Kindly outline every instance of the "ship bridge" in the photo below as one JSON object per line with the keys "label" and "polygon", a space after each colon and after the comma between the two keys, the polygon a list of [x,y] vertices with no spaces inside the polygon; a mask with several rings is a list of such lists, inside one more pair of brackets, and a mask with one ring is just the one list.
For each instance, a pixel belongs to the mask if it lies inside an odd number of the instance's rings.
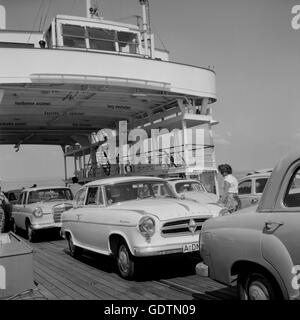
{"label": "ship bridge", "polygon": [[[212,126],[217,123],[212,117],[212,105],[216,100],[215,75],[213,70],[169,61],[169,52],[155,49],[153,36],[149,31],[147,24],[143,22],[143,27],[104,20],[99,16],[77,17],[57,15],[45,33],[10,30],[4,29],[0,30],[0,49],[1,53],[0,68],[0,144],[13,144],[17,151],[23,144],[42,145],[58,145],[62,147],[65,157],[74,157],[75,171],[70,175],[76,175],[84,182],[107,175],[107,168],[97,161],[96,153],[102,143],[94,139],[96,133],[102,129],[111,129],[118,132],[120,121],[126,121],[129,129],[142,128],[148,133],[153,129],[184,129],[197,126],[205,129],[205,141],[201,148],[207,149],[205,170],[199,172],[188,170],[189,174],[201,174],[205,172],[215,172],[214,146],[212,138]],[[173,174],[186,173],[187,166],[168,166],[164,172]],[[129,172],[117,167],[115,174],[141,174],[133,168]],[[108,174],[114,174],[111,166]],[[69,177],[66,169],[66,182]],[[107,158],[106,165],[112,160]]]}

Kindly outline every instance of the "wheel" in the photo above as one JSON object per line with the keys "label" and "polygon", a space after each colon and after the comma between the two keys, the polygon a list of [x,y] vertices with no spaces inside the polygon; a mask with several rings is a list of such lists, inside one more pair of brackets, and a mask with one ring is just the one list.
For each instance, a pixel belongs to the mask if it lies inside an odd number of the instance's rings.
{"label": "wheel", "polygon": [[239,296],[241,300],[277,300],[282,298],[278,286],[273,279],[261,272],[253,272],[243,275],[238,275],[238,290]]}
{"label": "wheel", "polygon": [[31,223],[27,221],[26,224],[26,230],[27,238],[30,242],[34,242],[36,239],[36,232],[32,227]]}
{"label": "wheel", "polygon": [[68,243],[70,254],[71,256],[75,258],[79,257],[82,253],[82,248],[78,247],[74,244],[73,239],[71,234],[69,234],[67,238],[68,239]]}
{"label": "wheel", "polygon": [[134,275],[136,267],[136,262],[134,258],[130,252],[126,243],[122,242],[121,242],[118,248],[117,259],[117,264],[120,275],[125,279],[132,279]]}

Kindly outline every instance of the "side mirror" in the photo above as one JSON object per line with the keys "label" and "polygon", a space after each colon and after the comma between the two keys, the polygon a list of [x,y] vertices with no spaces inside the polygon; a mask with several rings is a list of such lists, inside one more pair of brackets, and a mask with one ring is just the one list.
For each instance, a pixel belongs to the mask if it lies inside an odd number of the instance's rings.
{"label": "side mirror", "polygon": [[181,196],[180,194],[180,199],[183,200],[187,199],[186,198],[184,194],[182,194]]}

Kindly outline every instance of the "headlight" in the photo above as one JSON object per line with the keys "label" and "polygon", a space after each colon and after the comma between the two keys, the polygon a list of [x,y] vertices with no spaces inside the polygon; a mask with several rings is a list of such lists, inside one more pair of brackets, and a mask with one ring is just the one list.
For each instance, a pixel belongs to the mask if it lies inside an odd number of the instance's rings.
{"label": "headlight", "polygon": [[43,212],[41,208],[39,207],[37,207],[34,212],[34,216],[39,218],[40,217],[43,215]]}
{"label": "headlight", "polygon": [[144,217],[140,220],[139,225],[139,230],[144,237],[148,238],[152,236],[155,232],[155,222],[153,218],[149,217]]}
{"label": "headlight", "polygon": [[229,210],[226,208],[224,208],[220,210],[219,215],[220,216],[224,216],[230,214]]}

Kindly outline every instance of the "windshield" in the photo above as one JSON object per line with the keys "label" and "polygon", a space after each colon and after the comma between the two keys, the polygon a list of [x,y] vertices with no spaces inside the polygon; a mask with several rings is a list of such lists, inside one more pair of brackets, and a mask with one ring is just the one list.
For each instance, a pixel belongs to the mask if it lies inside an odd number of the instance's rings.
{"label": "windshield", "polygon": [[166,182],[148,181],[134,181],[130,182],[120,183],[105,186],[105,191],[108,205],[120,202],[128,201],[133,200],[138,200],[150,198],[153,199],[172,198],[176,198],[176,197],[171,190],[169,186]]}
{"label": "windshield", "polygon": [[178,182],[175,186],[176,191],[177,193],[192,192],[204,192],[206,191],[202,184],[198,182]]}
{"label": "windshield", "polygon": [[32,191],[29,192],[28,200],[28,204],[43,201],[64,200],[73,200],[73,198],[72,194],[70,190],[65,188],[54,188],[50,189],[44,189],[40,190]]}

